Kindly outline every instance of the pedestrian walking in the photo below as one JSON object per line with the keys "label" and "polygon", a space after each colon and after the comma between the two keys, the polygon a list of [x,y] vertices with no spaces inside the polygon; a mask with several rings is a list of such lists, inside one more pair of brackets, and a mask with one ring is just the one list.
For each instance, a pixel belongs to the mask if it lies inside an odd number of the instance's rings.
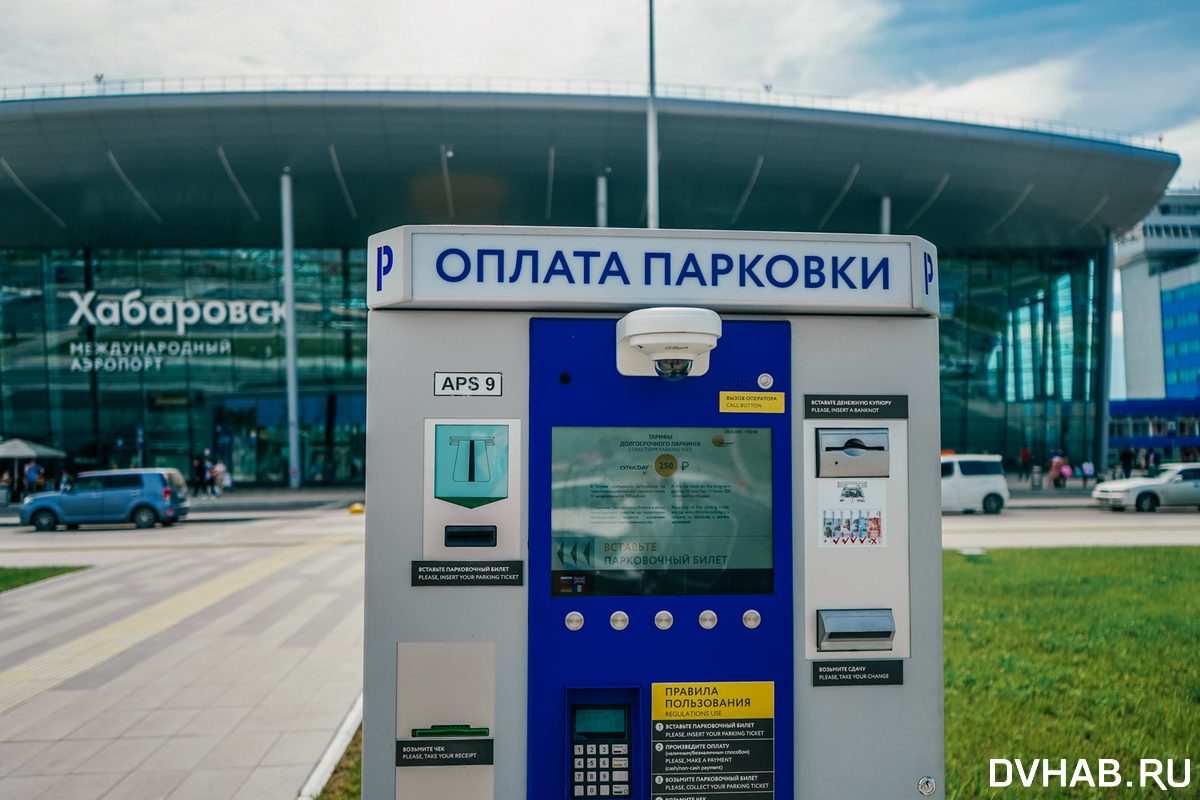
{"label": "pedestrian walking", "polygon": [[38,490],[39,479],[44,471],[42,467],[38,464],[36,460],[32,460],[24,467],[24,491],[27,493],[36,493]]}
{"label": "pedestrian walking", "polygon": [[198,497],[204,489],[205,478],[204,475],[204,466],[202,460],[198,457],[194,457],[192,461],[192,473],[191,477],[192,489],[192,497]]}
{"label": "pedestrian walking", "polygon": [[1124,479],[1129,479],[1131,475],[1135,456],[1131,448],[1127,446],[1119,453],[1119,460]]}

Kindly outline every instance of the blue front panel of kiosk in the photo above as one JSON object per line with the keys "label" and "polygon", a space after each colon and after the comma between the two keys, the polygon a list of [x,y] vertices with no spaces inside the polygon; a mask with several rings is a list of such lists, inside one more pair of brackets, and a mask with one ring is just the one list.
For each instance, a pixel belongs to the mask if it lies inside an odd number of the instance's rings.
{"label": "blue front panel of kiosk", "polygon": [[[625,377],[616,372],[616,319],[533,319],[531,323],[529,534],[529,641],[528,798],[629,797],[651,800],[699,796],[766,800],[793,796],[793,679],[790,324],[786,322],[727,321],[706,375],[670,382],[657,377]],[[785,413],[722,413],[722,393],[783,393]],[[565,621],[573,611],[583,617],[583,626],[571,631]],[[674,619],[664,630],[655,621],[664,610]],[[765,391],[756,384],[764,373],[773,379]]]}

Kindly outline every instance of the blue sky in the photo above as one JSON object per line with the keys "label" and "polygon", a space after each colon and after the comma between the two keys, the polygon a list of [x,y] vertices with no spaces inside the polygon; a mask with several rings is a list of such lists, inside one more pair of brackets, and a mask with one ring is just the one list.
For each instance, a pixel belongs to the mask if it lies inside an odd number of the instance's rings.
{"label": "blue sky", "polygon": [[[1176,185],[1200,185],[1200,2],[1072,2],[900,0],[658,0],[659,80],[672,83],[757,87],[769,82],[780,90],[877,98],[912,106],[928,105],[1052,119],[1142,133],[1163,133],[1165,146],[1185,156]],[[5,22],[0,28],[0,85],[86,80],[99,71],[110,77],[294,74],[353,74],[509,76],[643,81],[646,73],[646,1],[495,0],[292,0],[288,3],[235,0],[5,0]]]}

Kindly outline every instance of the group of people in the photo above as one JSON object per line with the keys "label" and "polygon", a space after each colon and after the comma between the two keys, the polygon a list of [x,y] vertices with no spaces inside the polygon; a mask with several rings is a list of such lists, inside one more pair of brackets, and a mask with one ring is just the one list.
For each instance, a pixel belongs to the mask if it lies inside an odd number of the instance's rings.
{"label": "group of people", "polygon": [[[1136,453],[1127,445],[1121,451],[1118,458],[1124,478],[1131,477],[1135,464],[1142,472],[1152,472],[1158,469],[1162,461],[1162,455],[1153,448],[1140,448]],[[1195,448],[1187,448],[1181,454],[1183,461],[1195,461],[1197,456]]]}
{"label": "group of people", "polygon": [[35,460],[31,460],[18,470],[18,476],[15,482],[12,471],[6,470],[0,473],[0,487],[6,489],[10,500],[16,502],[22,495],[36,493],[57,488],[62,489],[65,484],[69,483],[70,477],[68,473],[64,471],[57,478]]}
{"label": "group of people", "polygon": [[[1046,476],[1055,488],[1066,488],[1070,478],[1074,476],[1080,479],[1084,488],[1096,477],[1095,466],[1093,462],[1086,460],[1076,466],[1072,466],[1061,449],[1057,449],[1052,451],[1046,471]],[[1024,446],[1020,452],[1020,479],[1032,481],[1032,452],[1028,446]]]}
{"label": "group of people", "polygon": [[232,475],[221,458],[213,462],[210,450],[205,450],[203,455],[193,458],[191,486],[193,497],[220,497],[224,492],[233,490],[233,482]]}

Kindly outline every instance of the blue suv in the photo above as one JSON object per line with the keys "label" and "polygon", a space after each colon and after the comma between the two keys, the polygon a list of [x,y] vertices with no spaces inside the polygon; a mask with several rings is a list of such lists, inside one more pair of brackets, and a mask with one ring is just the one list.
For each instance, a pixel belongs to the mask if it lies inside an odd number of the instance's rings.
{"label": "blue suv", "polygon": [[85,523],[132,522],[139,528],[152,528],[158,522],[168,527],[187,515],[189,508],[186,484],[181,473],[173,469],[135,469],[81,473],[67,490],[26,495],[20,508],[21,525],[33,525],[38,531],[49,531],[64,523],[68,529],[75,529]]}

